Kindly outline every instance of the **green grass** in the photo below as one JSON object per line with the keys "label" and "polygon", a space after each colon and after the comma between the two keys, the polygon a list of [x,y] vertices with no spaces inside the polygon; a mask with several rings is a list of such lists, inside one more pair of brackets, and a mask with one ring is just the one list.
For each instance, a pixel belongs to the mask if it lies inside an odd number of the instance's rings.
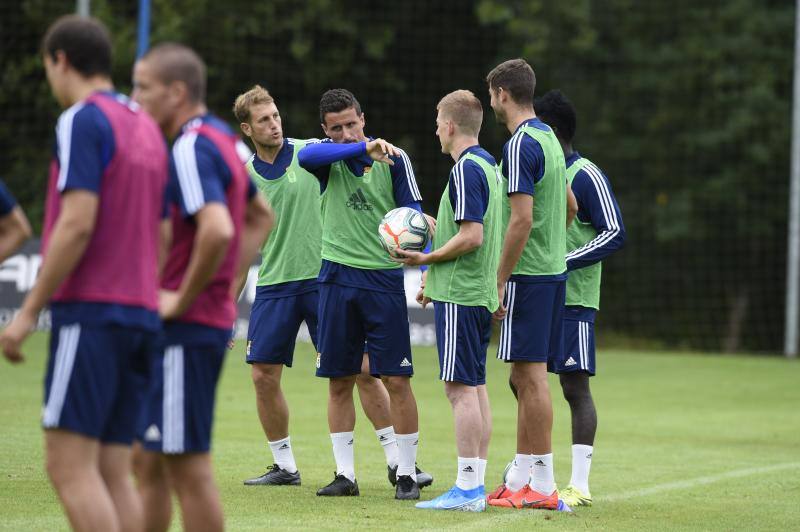
{"label": "green grass", "polygon": [[[655,354],[605,350],[600,353],[599,374],[592,382],[600,419],[591,482],[596,506],[569,514],[491,509],[481,515],[415,510],[412,504],[395,501],[386,477],[383,453],[366,418],[359,412],[356,433],[356,467],[362,496],[348,499],[319,499],[314,491],[331,480],[334,467],[326,420],[326,381],[313,377],[314,355],[311,345],[299,344],[294,368],[284,372],[284,387],[291,410],[291,436],[304,483],[300,488],[244,488],[241,480],[261,473],[272,460],[257,420],[254,394],[240,344],[228,357],[218,396],[214,442],[216,477],[221,493],[229,530],[302,529],[396,529],[421,528],[462,530],[503,529],[529,524],[552,530],[661,530],[800,529],[800,364],[782,359],[661,353]],[[39,427],[46,336],[37,334],[26,346],[29,360],[21,367],[0,366],[0,468],[0,530],[54,530],[68,527],[43,471],[41,431]],[[455,454],[451,413],[437,375],[438,364],[434,349],[416,349],[414,387],[420,410],[419,464],[435,476],[434,486],[422,492],[425,499],[449,487],[455,478]],[[506,385],[507,369],[501,362],[490,360],[488,381],[495,426],[490,453],[486,487],[493,488],[514,449],[515,406]],[[555,416],[554,443],[557,482],[566,485],[570,471],[569,411],[553,379]]]}

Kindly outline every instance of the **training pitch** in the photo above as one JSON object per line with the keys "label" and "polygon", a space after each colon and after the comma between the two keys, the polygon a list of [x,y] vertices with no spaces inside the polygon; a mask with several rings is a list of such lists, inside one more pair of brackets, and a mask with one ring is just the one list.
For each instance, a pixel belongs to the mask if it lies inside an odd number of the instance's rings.
{"label": "training pitch", "polygon": [[[772,357],[722,356],[599,350],[598,375],[592,381],[599,422],[590,481],[594,507],[576,509],[573,514],[491,508],[481,514],[416,510],[411,502],[397,502],[387,479],[383,452],[370,425],[357,403],[356,468],[361,497],[328,499],[316,497],[315,490],[332,480],[334,465],[326,419],[327,381],[314,377],[315,354],[310,344],[298,344],[294,367],[284,371],[283,385],[290,407],[290,433],[302,481],[302,487],[244,487],[241,480],[263,473],[272,460],[256,415],[253,389],[241,342],[229,354],[218,392],[213,448],[217,484],[221,491],[227,529],[234,530],[297,529],[362,530],[456,529],[460,531],[530,527],[552,530],[783,530],[800,529],[800,363]],[[44,472],[39,420],[47,335],[37,333],[25,346],[26,362],[18,368],[0,362],[0,472],[0,530],[60,530],[69,527]],[[414,388],[420,412],[419,466],[435,475],[433,486],[422,491],[422,499],[432,498],[451,486],[455,478],[456,459],[451,412],[439,381],[436,351],[430,347],[414,349]],[[514,453],[516,407],[507,385],[507,367],[491,357],[487,365],[494,424],[487,474],[487,493],[499,482],[504,467]],[[570,418],[556,379],[550,379],[554,403],[554,443],[556,483],[565,487],[570,477]],[[176,511],[172,530],[179,530],[180,522]]]}

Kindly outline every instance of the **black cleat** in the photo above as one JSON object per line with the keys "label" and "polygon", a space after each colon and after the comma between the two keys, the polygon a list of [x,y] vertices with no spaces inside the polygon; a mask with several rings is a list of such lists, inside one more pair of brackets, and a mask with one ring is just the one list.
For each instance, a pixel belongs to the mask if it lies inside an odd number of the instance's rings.
{"label": "black cleat", "polygon": [[244,481],[244,485],[252,486],[253,485],[288,485],[297,486],[301,485],[301,478],[299,472],[299,470],[293,473],[291,473],[284,469],[280,468],[277,464],[274,464],[269,467],[266,473],[258,477],[252,478]]}
{"label": "black cleat", "polygon": [[[429,474],[423,471],[417,466],[415,466],[417,478],[417,484],[420,489],[427,487],[431,485],[433,481],[433,477]],[[396,486],[397,481],[396,476],[398,465],[393,468],[387,465],[388,475],[388,479],[392,486]]]}
{"label": "black cleat", "polygon": [[331,483],[317,491],[317,496],[359,496],[359,490],[357,481],[350,481],[345,475],[335,474],[335,478]]}
{"label": "black cleat", "polygon": [[397,478],[395,499],[402,500],[414,500],[420,498],[420,492],[418,484],[410,475],[402,475]]}

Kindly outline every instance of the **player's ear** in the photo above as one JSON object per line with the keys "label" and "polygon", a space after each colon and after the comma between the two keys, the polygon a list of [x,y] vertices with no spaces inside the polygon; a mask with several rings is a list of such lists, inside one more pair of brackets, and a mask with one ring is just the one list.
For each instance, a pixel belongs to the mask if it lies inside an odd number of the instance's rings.
{"label": "player's ear", "polygon": [[245,135],[249,137],[251,137],[252,133],[251,127],[249,123],[245,122],[241,122],[243,123],[240,123],[240,128]]}
{"label": "player's ear", "polygon": [[365,113],[362,112],[360,116],[359,115],[360,123],[360,124],[362,128],[365,127]]}

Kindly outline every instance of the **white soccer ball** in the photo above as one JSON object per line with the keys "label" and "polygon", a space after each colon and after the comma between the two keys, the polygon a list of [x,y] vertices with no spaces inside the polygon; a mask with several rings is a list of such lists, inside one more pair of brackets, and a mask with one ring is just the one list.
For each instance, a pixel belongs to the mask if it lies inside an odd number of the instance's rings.
{"label": "white soccer ball", "polygon": [[423,251],[429,243],[429,223],[423,214],[409,207],[401,207],[388,211],[379,224],[378,231],[381,244],[391,256],[396,256],[395,249],[415,251]]}

